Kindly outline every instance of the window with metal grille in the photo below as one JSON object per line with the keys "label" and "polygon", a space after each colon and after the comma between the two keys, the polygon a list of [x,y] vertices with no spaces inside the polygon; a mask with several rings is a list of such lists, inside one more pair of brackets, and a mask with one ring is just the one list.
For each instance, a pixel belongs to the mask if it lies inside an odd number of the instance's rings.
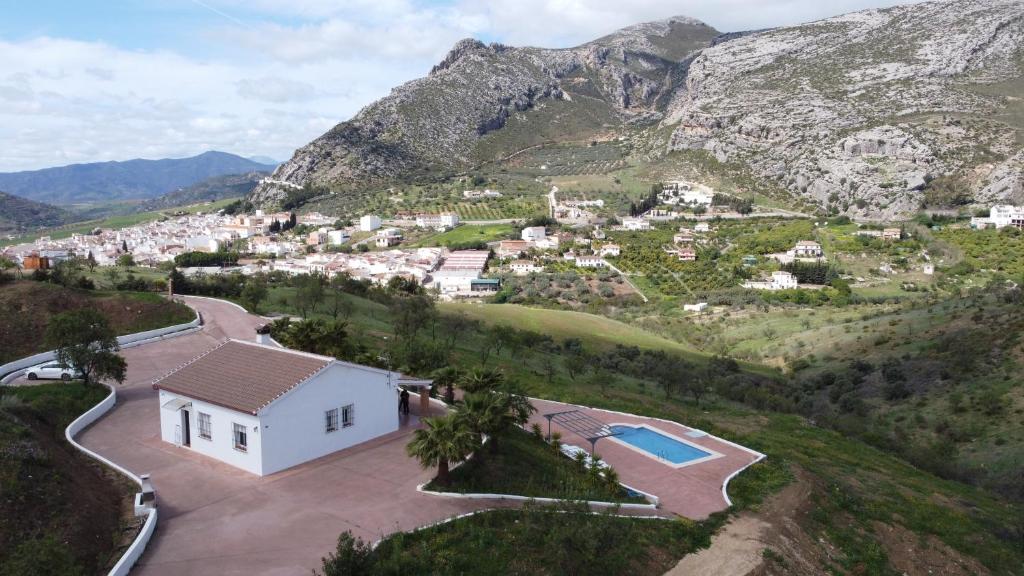
{"label": "window with metal grille", "polygon": [[247,452],[247,430],[245,426],[233,422],[233,441],[235,449],[243,452]]}
{"label": "window with metal grille", "polygon": [[339,412],[337,408],[325,411],[325,433],[333,432],[338,430],[339,416]]}
{"label": "window with metal grille", "polygon": [[350,404],[342,407],[342,414],[341,418],[343,427],[348,427],[354,425],[354,404]]}
{"label": "window with metal grille", "polygon": [[198,419],[199,437],[204,439],[211,440],[212,438],[212,433],[211,418],[210,414],[199,412],[198,415]]}

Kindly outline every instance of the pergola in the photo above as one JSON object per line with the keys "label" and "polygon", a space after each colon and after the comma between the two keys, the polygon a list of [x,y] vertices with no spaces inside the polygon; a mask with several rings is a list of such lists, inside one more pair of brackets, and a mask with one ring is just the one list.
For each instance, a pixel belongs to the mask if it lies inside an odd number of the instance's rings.
{"label": "pergola", "polygon": [[587,440],[591,446],[591,454],[594,453],[596,443],[599,439],[619,435],[620,433],[614,432],[606,423],[579,410],[571,410],[569,411],[557,412],[542,415],[548,420],[548,430],[547,439],[551,440],[551,423],[555,422],[567,430]]}

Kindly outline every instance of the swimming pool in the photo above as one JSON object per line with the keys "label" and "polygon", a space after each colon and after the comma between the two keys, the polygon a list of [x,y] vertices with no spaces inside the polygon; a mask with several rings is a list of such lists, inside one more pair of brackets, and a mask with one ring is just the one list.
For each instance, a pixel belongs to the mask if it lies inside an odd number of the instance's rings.
{"label": "swimming pool", "polygon": [[713,452],[706,451],[645,426],[613,425],[609,427],[617,435],[610,437],[629,445],[655,458],[669,462],[676,465],[686,464],[716,456]]}

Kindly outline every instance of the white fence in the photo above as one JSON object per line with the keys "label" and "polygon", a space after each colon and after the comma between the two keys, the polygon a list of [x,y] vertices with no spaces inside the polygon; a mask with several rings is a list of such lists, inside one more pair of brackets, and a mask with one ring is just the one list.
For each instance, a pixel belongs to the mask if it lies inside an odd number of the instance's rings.
{"label": "white fence", "polygon": [[[135,346],[172,335],[177,335],[185,331],[198,329],[202,322],[201,317],[197,311],[195,319],[187,323],[121,336],[117,338],[118,343],[122,348],[126,348]],[[0,365],[0,384],[5,384],[21,375],[24,369],[45,362],[56,360],[55,351],[48,351]]]}

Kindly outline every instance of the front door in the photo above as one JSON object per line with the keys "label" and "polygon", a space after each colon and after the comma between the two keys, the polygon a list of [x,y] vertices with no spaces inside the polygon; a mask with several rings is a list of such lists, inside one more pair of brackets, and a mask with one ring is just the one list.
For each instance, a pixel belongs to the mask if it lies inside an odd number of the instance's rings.
{"label": "front door", "polygon": [[182,420],[182,446],[190,446],[190,411],[183,409],[181,410]]}

